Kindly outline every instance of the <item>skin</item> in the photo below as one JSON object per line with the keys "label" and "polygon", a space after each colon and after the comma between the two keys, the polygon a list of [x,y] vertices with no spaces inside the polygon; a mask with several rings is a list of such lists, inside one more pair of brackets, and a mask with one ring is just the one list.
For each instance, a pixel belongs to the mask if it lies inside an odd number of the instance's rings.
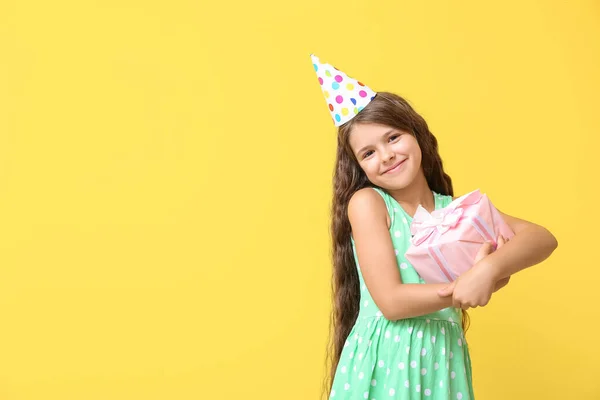
{"label": "skin", "polygon": [[[550,256],[557,246],[557,240],[546,228],[528,221],[499,212],[515,234],[509,242],[500,237],[495,251],[490,244],[484,244],[477,255],[474,266],[451,284],[402,284],[391,239],[389,235],[390,220],[383,200],[373,189],[365,188],[356,192],[349,202],[348,213],[364,280],[376,304],[387,319],[394,320],[419,316],[452,306],[465,309],[487,305],[493,293],[507,284],[511,275],[541,262]],[[432,213],[435,205],[433,195],[427,184],[421,164],[422,154],[415,137],[408,133],[379,124],[357,124],[350,135],[350,145],[360,166],[372,183],[387,190],[409,215],[414,215],[419,204]],[[400,163],[399,168],[389,171]]]}

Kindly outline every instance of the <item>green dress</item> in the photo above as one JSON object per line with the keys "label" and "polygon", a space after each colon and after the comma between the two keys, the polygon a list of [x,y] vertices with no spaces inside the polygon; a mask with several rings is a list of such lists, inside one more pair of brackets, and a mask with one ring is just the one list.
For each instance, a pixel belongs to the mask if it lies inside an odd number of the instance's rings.
{"label": "green dress", "polygon": [[[461,310],[452,307],[418,317],[394,321],[387,320],[375,304],[364,282],[356,254],[356,250],[353,239],[352,244],[360,282],[360,308],[358,317],[345,343],[336,371],[330,396],[332,400],[349,399],[360,399],[383,400],[393,399],[472,400],[474,396],[472,387],[471,364],[467,343],[463,334]],[[390,233],[403,283],[425,283],[404,256],[410,244],[410,225],[412,218],[390,194],[378,188],[374,188],[384,199],[391,220]],[[433,192],[436,209],[444,207],[452,201],[452,197]]]}

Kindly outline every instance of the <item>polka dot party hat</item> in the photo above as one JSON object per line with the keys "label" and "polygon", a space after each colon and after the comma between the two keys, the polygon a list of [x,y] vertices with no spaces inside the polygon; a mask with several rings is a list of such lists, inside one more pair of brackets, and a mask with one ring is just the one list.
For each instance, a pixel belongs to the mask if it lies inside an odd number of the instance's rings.
{"label": "polka dot party hat", "polygon": [[315,55],[311,55],[312,62],[322,91],[329,108],[335,126],[340,126],[352,119],[357,114],[375,97],[376,93],[371,89],[360,82],[350,77],[329,64],[321,62]]}

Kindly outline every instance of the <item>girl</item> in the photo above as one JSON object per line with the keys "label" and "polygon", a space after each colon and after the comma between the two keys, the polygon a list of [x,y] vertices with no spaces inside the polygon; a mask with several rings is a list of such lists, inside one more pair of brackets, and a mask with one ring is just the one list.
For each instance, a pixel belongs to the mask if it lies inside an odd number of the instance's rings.
{"label": "girl", "polygon": [[482,246],[472,268],[449,285],[426,284],[404,256],[410,244],[410,223],[419,204],[430,212],[446,206],[454,199],[451,179],[444,171],[436,140],[422,117],[400,96],[384,92],[377,93],[328,64],[322,64],[316,56],[311,57],[338,133],[338,145],[335,171],[332,217],[333,255],[333,285],[334,293],[332,359],[329,395],[330,399],[473,399],[470,356],[464,334],[466,310],[471,307],[486,306],[493,292],[507,284],[510,275],[545,260],[557,246],[557,241],[547,229],[527,221],[501,214],[516,235],[507,243],[500,237],[495,252],[489,244]]}

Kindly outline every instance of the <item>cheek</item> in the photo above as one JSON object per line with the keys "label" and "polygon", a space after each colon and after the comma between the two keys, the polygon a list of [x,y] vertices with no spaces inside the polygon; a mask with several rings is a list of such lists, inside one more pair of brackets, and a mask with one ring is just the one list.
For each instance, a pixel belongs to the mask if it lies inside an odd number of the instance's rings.
{"label": "cheek", "polygon": [[365,173],[365,174],[370,175],[376,174],[378,172],[379,166],[378,168],[378,163],[374,158],[371,159],[362,163],[361,167]]}
{"label": "cheek", "polygon": [[418,146],[415,146],[414,150],[413,148],[413,157],[420,163],[422,159],[422,153],[419,147]]}
{"label": "cheek", "polygon": [[416,141],[411,141],[410,145],[408,146],[407,147],[407,151],[410,155],[412,157],[415,159],[420,161],[422,157],[422,153],[421,150]]}

